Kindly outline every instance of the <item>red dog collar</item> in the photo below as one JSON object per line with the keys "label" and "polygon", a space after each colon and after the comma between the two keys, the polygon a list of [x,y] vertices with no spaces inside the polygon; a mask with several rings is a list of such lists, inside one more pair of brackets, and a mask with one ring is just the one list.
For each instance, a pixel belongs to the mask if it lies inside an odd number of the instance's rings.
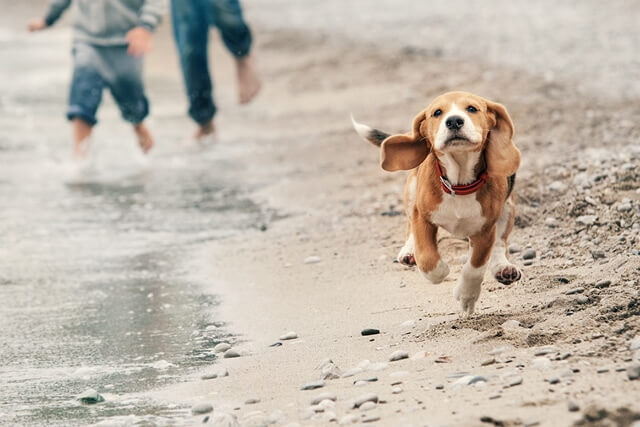
{"label": "red dog collar", "polygon": [[455,195],[466,195],[474,193],[484,185],[488,178],[489,177],[485,169],[475,181],[470,184],[464,185],[452,185],[450,181],[443,175],[438,161],[436,159],[436,168],[441,184],[443,191],[448,194]]}

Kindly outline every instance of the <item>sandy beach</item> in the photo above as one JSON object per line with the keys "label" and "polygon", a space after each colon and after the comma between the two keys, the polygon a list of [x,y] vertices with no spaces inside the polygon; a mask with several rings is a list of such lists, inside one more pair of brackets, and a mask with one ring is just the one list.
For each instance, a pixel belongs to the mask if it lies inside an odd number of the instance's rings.
{"label": "sandy beach", "polygon": [[[215,35],[212,42],[219,140],[207,153],[179,157],[179,141],[191,132],[169,25],[161,26],[146,66],[152,104],[151,127],[159,136],[154,178],[141,187],[164,188],[163,174],[192,179],[188,194],[209,189],[207,180],[243,198],[223,216],[224,206],[181,217],[203,201],[196,197],[150,217],[149,222],[170,224],[160,230],[162,240],[151,233],[133,236],[155,250],[159,241],[184,282],[192,278],[215,295],[215,304],[183,303],[169,268],[155,300],[167,289],[173,290],[165,302],[204,311],[225,326],[211,330],[220,351],[203,359],[170,362],[188,368],[156,387],[127,393],[126,399],[141,397],[178,413],[135,412],[136,417],[100,418],[99,425],[313,426],[363,424],[390,426],[639,426],[640,412],[640,107],[638,3],[623,0],[604,7],[597,1],[541,2],[503,1],[481,4],[461,0],[428,6],[411,1],[369,0],[306,2],[287,0],[246,0],[246,13],[255,33],[257,58],[264,85],[261,95],[247,107],[236,106],[233,63]],[[510,239],[511,260],[523,270],[523,279],[507,287],[486,276],[475,315],[464,317],[452,292],[467,254],[468,243],[440,231],[440,251],[452,271],[442,284],[430,285],[416,270],[394,262],[406,231],[401,195],[406,174],[381,171],[378,149],[358,138],[349,116],[390,132],[407,132],[414,116],[442,92],[465,89],[506,105],[513,119],[522,160],[515,187],[516,225]],[[212,344],[203,323],[184,314],[174,346]],[[42,61],[59,71],[47,94],[62,103],[68,62],[55,61],[41,38]],[[117,143],[124,131],[103,126],[97,137]],[[45,121],[37,131],[55,135],[61,123]],[[103,122],[114,123],[118,114],[108,99]],[[132,304],[131,311],[145,306],[151,283]],[[68,27],[53,31],[52,40],[69,41]],[[207,214],[224,226],[207,233]],[[148,323],[174,327],[168,318],[159,316]],[[169,358],[159,344],[151,361]],[[154,206],[163,205],[163,193],[157,191]],[[379,334],[361,335],[364,329],[377,329]],[[208,168],[220,168],[212,179]],[[185,245],[180,232],[192,239]]]}

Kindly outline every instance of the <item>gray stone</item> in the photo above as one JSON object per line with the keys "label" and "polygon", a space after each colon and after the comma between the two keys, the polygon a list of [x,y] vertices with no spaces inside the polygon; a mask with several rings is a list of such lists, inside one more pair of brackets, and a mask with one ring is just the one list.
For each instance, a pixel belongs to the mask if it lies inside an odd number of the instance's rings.
{"label": "gray stone", "polygon": [[250,398],[245,401],[245,404],[249,405],[254,404],[256,404],[260,402],[260,399],[256,398]]}
{"label": "gray stone", "polygon": [[553,377],[548,380],[550,384],[558,384],[560,382],[560,378],[557,377]]}
{"label": "gray stone", "polygon": [[580,225],[589,226],[594,225],[597,220],[597,216],[595,215],[583,215],[576,218],[576,222]]}
{"label": "gray stone", "polygon": [[76,398],[82,403],[87,404],[93,404],[97,403],[104,402],[105,398],[95,390],[90,388],[88,388]]}
{"label": "gray stone", "polygon": [[523,383],[523,379],[521,376],[517,375],[513,376],[512,376],[507,379],[507,385],[508,387],[512,387],[520,385]]}
{"label": "gray stone", "polygon": [[617,207],[617,211],[622,212],[627,212],[632,210],[632,203],[630,202],[626,202],[624,203],[620,203]]}
{"label": "gray stone", "polygon": [[403,389],[400,387],[396,386],[391,389],[392,394],[397,394],[402,393]]}
{"label": "gray stone", "polygon": [[362,418],[361,422],[363,423],[367,423],[376,422],[380,420],[380,418],[378,415],[370,414],[372,415],[368,415]]}
{"label": "gray stone", "polygon": [[297,337],[299,336],[295,333],[297,332],[290,331],[279,337],[279,340],[283,341],[287,340],[291,340],[299,338]]}
{"label": "gray stone", "polygon": [[313,381],[306,384],[301,387],[301,390],[312,390],[324,387],[326,383],[322,380],[318,381]]}
{"label": "gray stone", "polygon": [[227,343],[223,342],[219,343],[214,347],[214,352],[218,353],[222,353],[225,352],[231,348],[231,345]]}
{"label": "gray stone", "polygon": [[609,287],[612,282],[610,281],[612,280],[601,280],[595,284],[596,288],[605,288]]}
{"label": "gray stone", "polygon": [[588,304],[590,301],[588,297],[584,295],[580,295],[576,298],[576,302],[579,304]]}
{"label": "gray stone", "polygon": [[374,376],[370,377],[367,377],[358,379],[354,381],[354,384],[361,381],[364,382],[377,382],[378,380],[378,378]]}
{"label": "gray stone", "polygon": [[636,380],[640,378],[640,363],[634,363],[627,368],[627,377],[631,380]]}
{"label": "gray stone", "polygon": [[406,351],[400,350],[395,350],[390,356],[389,360],[393,362],[393,361],[397,361],[401,360],[406,359],[410,356],[409,355]]}
{"label": "gray stone", "polygon": [[230,349],[225,352],[223,357],[226,358],[235,358],[240,357],[240,355],[237,351],[233,349]]}
{"label": "gray stone", "polygon": [[213,411],[213,407],[211,404],[207,403],[201,403],[193,406],[192,406],[191,410],[192,414],[197,415],[205,414],[209,413]]}
{"label": "gray stone", "polygon": [[517,253],[521,251],[521,246],[516,243],[513,243],[509,245],[508,249],[509,253]]}
{"label": "gray stone", "polygon": [[522,257],[524,260],[528,260],[533,259],[536,257],[536,253],[535,249],[531,248],[526,248],[522,253]]}
{"label": "gray stone", "polygon": [[375,409],[377,407],[376,403],[371,401],[366,401],[368,402],[365,402],[358,408],[363,411],[367,411]]}
{"label": "gray stone", "polygon": [[486,366],[491,365],[495,363],[496,363],[496,359],[492,357],[492,358],[485,359],[485,360],[481,362],[481,366]]}
{"label": "gray stone", "polygon": [[568,410],[571,412],[576,412],[580,410],[578,403],[573,400],[569,400],[567,403]]}
{"label": "gray stone", "polygon": [[379,334],[381,332],[377,329],[371,328],[366,328],[361,331],[361,335],[363,336],[367,336]]}
{"label": "gray stone", "polygon": [[318,256],[310,256],[306,258],[305,257],[304,264],[314,264],[319,263],[323,260]]}
{"label": "gray stone", "polygon": [[547,217],[544,222],[545,226],[546,226],[550,228],[554,228],[558,226],[558,222],[556,218],[552,217]]}
{"label": "gray stone", "polygon": [[321,393],[311,400],[311,405],[316,405],[325,400],[335,401],[337,400],[337,396],[333,393],[329,392],[324,392],[322,393]]}
{"label": "gray stone", "polygon": [[368,393],[363,395],[362,395],[355,399],[352,406],[354,408],[358,408],[363,404],[370,401],[376,403],[379,401],[377,394],[372,393]]}
{"label": "gray stone", "polygon": [[584,287],[577,287],[568,290],[564,293],[567,295],[570,295],[582,293],[585,291]]}
{"label": "gray stone", "polygon": [[567,187],[563,182],[559,181],[553,181],[548,187],[549,190],[555,192],[562,192],[566,191]]}

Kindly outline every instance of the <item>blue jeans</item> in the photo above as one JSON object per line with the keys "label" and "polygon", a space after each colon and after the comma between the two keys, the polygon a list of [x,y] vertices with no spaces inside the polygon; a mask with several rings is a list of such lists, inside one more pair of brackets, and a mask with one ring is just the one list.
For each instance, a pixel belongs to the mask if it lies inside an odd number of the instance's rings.
{"label": "blue jeans", "polygon": [[73,46],[73,58],[74,66],[67,113],[67,119],[81,118],[92,126],[97,122],[96,113],[101,101],[104,87],[109,89],[121,112],[122,116],[126,121],[137,124],[142,122],[149,112],[149,104],[144,92],[144,88],[142,80],[142,59],[128,55],[126,45],[120,46],[99,46],[86,43],[76,42]]}
{"label": "blue jeans", "polygon": [[241,8],[238,0],[171,0],[171,7],[174,35],[177,46],[187,94],[189,103],[189,115],[196,123],[203,124],[209,122],[215,116],[216,108],[212,93],[213,88],[208,65],[208,31],[210,26],[214,26],[219,29],[224,43],[230,53],[236,57],[243,57],[249,54],[252,42],[252,34],[243,17]]}

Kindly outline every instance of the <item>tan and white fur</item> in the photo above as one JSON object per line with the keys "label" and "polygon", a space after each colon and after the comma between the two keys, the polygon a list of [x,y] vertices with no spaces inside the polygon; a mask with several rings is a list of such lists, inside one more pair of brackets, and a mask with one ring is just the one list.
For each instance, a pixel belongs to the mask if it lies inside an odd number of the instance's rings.
{"label": "tan and white fur", "polygon": [[[367,140],[381,147],[381,167],[387,171],[410,170],[404,193],[405,208],[408,218],[406,242],[398,255],[398,262],[409,265],[416,264],[420,272],[432,283],[441,283],[449,273],[449,268],[438,252],[437,233],[439,226],[456,236],[469,238],[470,253],[454,291],[455,298],[460,301],[463,312],[472,314],[479,296],[487,265],[495,279],[505,285],[521,279],[521,271],[507,259],[507,239],[514,225],[515,210],[512,188],[520,160],[520,153],[513,142],[514,126],[505,106],[466,92],[449,92],[438,97],[414,118],[412,132],[405,134],[390,135],[352,120],[356,131]],[[475,192],[467,195],[452,195],[443,191],[436,167],[437,161],[444,176],[454,185],[466,185],[474,182],[482,171],[486,170],[488,177],[486,183]]]}

